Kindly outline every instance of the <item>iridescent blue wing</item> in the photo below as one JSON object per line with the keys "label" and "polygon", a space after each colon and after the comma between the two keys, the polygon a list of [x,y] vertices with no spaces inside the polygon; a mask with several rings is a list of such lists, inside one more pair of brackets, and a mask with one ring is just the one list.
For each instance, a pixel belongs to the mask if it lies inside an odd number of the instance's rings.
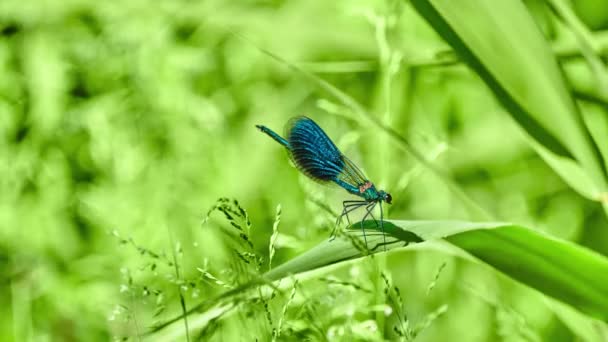
{"label": "iridescent blue wing", "polygon": [[297,168],[306,175],[315,180],[321,182],[326,182],[335,180],[343,171],[346,165],[342,154],[321,128],[312,120],[303,116],[292,118],[288,123],[286,129],[286,136],[290,146],[290,156]]}
{"label": "iridescent blue wing", "polygon": [[353,186],[358,187],[364,184],[368,181],[362,171],[349,159],[346,156],[342,155],[342,158],[344,162],[344,167],[342,171],[337,178]]}
{"label": "iridescent blue wing", "polygon": [[359,194],[359,187],[367,182],[367,180],[363,173],[357,168],[353,162],[343,155],[331,140],[319,126],[312,120],[306,117],[301,116],[293,118],[289,121],[286,129],[286,134],[290,147],[290,156],[295,165],[305,174],[316,181],[323,183],[333,181],[353,194]]}

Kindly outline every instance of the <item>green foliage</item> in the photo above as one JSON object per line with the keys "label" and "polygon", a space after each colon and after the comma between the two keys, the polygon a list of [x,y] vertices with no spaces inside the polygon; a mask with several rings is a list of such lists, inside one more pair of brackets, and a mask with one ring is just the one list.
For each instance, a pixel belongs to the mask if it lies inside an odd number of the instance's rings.
{"label": "green foliage", "polygon": [[[535,142],[531,144],[568,184],[584,196],[599,201],[607,191],[606,166],[603,161],[607,156],[601,156],[569,94],[548,44],[543,38],[523,4],[518,2],[504,2],[480,4],[476,1],[457,2],[414,0],[414,4],[418,10],[488,85],[509,113]],[[584,54],[591,56],[595,54],[584,49]],[[562,3],[557,0],[553,3]]]}
{"label": "green foliage", "polygon": [[[0,2],[0,266],[0,340],[279,340],[443,341],[546,340],[608,340],[605,257],[608,253],[608,95],[607,91],[608,15],[605,0],[534,0],[524,1],[371,0],[220,1],[132,0],[123,2],[4,0]],[[291,166],[283,151],[253,128],[256,123],[280,128],[292,115],[311,115],[377,185],[393,194],[393,205],[384,207],[394,237],[389,252],[376,248],[372,257],[358,235],[350,232],[326,243],[346,192],[312,183]],[[489,221],[514,222],[509,225],[480,223]]]}
{"label": "green foliage", "polygon": [[[386,221],[385,230],[393,236],[386,243],[393,248],[401,244],[417,243],[442,238],[496,269],[548,295],[570,304],[582,311],[603,320],[608,320],[608,259],[602,256],[571,243],[548,236],[523,227],[509,224],[438,221]],[[350,243],[349,238],[341,241],[329,241],[295,258],[266,274],[269,279],[278,279],[287,274],[295,274],[314,269],[347,259],[362,256],[361,251]],[[367,240],[371,250],[382,250],[383,237],[379,234],[374,234]],[[375,228],[374,222],[366,221],[367,229]],[[398,257],[398,253],[389,253],[389,258]],[[356,235],[360,237],[361,233],[357,230]]]}

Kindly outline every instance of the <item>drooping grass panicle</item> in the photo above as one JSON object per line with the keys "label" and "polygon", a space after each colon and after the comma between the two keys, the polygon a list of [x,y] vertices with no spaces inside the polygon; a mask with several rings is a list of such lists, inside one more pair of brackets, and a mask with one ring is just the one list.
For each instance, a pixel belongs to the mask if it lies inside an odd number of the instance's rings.
{"label": "drooping grass panicle", "polygon": [[291,304],[296,294],[297,289],[298,285],[298,279],[294,280],[292,289],[291,293],[289,297],[283,306],[280,317],[275,330],[273,330],[273,334],[272,339],[273,342],[277,340],[281,335],[284,321],[285,321],[287,310]]}
{"label": "drooping grass panicle", "polygon": [[201,277],[206,281],[208,281],[212,283],[217,286],[221,287],[225,289],[231,289],[234,287],[211,274],[210,272],[204,269],[200,268],[195,268],[201,273]]}
{"label": "drooping grass panicle", "polygon": [[[139,244],[131,237],[125,238],[121,236],[118,230],[113,230],[112,235],[117,238],[120,244],[125,245],[130,245],[135,248],[140,255],[145,256],[157,261],[161,261],[168,266],[173,267],[173,261],[167,256],[165,252],[156,252]],[[156,262],[153,262],[149,265],[153,271],[157,266]]]}
{"label": "drooping grass panicle", "polygon": [[438,268],[433,279],[427,288],[426,294],[429,295],[430,293],[435,287],[436,286],[441,273],[443,271],[447,264],[447,262],[443,262]]}
{"label": "drooping grass panicle", "polygon": [[433,322],[443,315],[448,311],[448,304],[443,304],[436,309],[425,316],[423,320],[419,322],[413,327],[412,332],[412,339],[415,339],[421,332],[430,327]]}
{"label": "drooping grass panicle", "polygon": [[269,270],[272,269],[272,261],[276,251],[276,247],[275,247],[277,239],[279,234],[278,227],[280,222],[281,216],[281,205],[279,204],[276,209],[275,219],[273,224],[272,233],[269,243],[269,264],[268,266]]}
{"label": "drooping grass panicle", "polygon": [[380,274],[384,282],[384,293],[387,301],[391,308],[395,311],[398,321],[399,325],[392,328],[398,335],[402,336],[408,340],[412,339],[411,338],[411,331],[410,327],[409,320],[403,309],[403,300],[401,296],[399,288],[397,286],[393,286],[388,274],[386,274],[383,270]]}
{"label": "drooping grass panicle", "polygon": [[[234,230],[235,231],[230,231],[222,230],[232,237],[236,235],[242,243],[246,245],[249,252],[253,252],[254,247],[251,238],[251,228],[252,226],[251,221],[247,212],[236,199],[223,198],[219,198],[215,204],[209,209],[202,221],[202,226],[206,225],[210,218],[212,213],[216,211],[223,213],[225,218]],[[250,259],[246,256],[243,256],[243,260]]]}
{"label": "drooping grass panicle", "polygon": [[348,287],[352,287],[354,289],[358,291],[362,291],[367,293],[371,293],[373,292],[369,289],[368,289],[353,281],[348,281],[340,279],[335,277],[330,276],[324,277],[319,278],[319,280],[329,285],[336,285]]}

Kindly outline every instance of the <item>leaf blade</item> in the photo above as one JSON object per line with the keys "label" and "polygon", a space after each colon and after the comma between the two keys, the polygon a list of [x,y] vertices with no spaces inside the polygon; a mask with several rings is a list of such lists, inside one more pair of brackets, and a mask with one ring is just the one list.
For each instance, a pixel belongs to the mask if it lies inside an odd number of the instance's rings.
{"label": "leaf blade", "polygon": [[[517,123],[536,143],[531,146],[538,151],[541,146],[544,150],[539,152],[544,159],[551,158],[550,164],[567,183],[578,185],[574,189],[589,199],[597,200],[597,194],[605,191],[607,174],[601,154],[586,127],[567,88],[554,56],[523,4],[517,1],[483,2],[468,0],[458,2],[441,0],[413,0],[412,4],[434,29],[482,79]],[[560,160],[566,158],[582,171],[575,174],[562,170]],[[584,171],[591,182],[577,182],[576,176]]]}
{"label": "leaf blade", "polygon": [[[394,248],[407,248],[407,245],[434,240],[443,239],[460,248],[496,270],[547,295],[572,306],[589,316],[608,321],[608,258],[566,240],[561,240],[521,226],[497,222],[480,223],[460,221],[385,221],[384,229],[391,235],[387,240]],[[288,275],[311,271],[328,265],[363,256],[363,254],[348,241],[336,239],[324,242],[311,250],[277,267],[264,276],[270,280],[276,280]],[[382,238],[380,234],[371,234],[367,231],[368,246],[376,250],[382,250]],[[366,229],[372,231],[375,223],[365,221]],[[361,236],[359,230],[350,230],[349,234]]]}

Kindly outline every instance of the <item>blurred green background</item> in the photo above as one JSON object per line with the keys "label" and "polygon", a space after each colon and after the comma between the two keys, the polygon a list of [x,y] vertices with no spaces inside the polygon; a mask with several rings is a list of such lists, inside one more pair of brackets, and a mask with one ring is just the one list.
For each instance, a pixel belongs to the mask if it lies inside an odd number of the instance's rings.
{"label": "blurred green background", "polygon": [[[277,204],[282,210],[272,265],[277,265],[326,239],[336,219],[322,204],[337,212],[348,195],[342,189],[317,185],[293,168],[281,147],[256,130],[254,124],[263,124],[279,132],[291,116],[306,114],[320,124],[343,152],[356,162],[377,185],[393,194],[393,206],[384,206],[390,219],[446,219],[510,221],[537,229],[608,255],[608,223],[601,205],[576,193],[540,158],[482,80],[455,57],[451,50],[407,1],[271,1],[153,1],[97,2],[81,0],[2,1],[0,7],[0,154],[2,173],[0,193],[0,341],[140,339],[153,325],[181,314],[180,294],[188,308],[268,269],[269,245]],[[383,265],[354,264],[331,274],[332,278],[304,280],[288,311],[289,292],[279,300],[244,303],[241,312],[172,339],[270,340],[281,316],[283,332],[279,340],[388,340],[400,337],[388,323],[393,305],[383,295],[389,281],[399,286],[403,313],[421,341],[461,341],[583,340],[572,324],[538,293],[485,267],[442,252],[441,248],[421,247]],[[608,116],[606,97],[599,96],[592,75],[570,32],[543,0],[524,2],[557,56],[580,107]],[[327,81],[380,121],[406,137],[414,149],[441,170],[470,203],[378,129],[334,96],[320,81]],[[604,65],[608,56],[608,4],[604,1],[580,0],[572,9],[595,40]],[[250,219],[252,248],[234,238],[233,228],[222,213],[209,210],[223,197],[237,200]],[[338,278],[358,286],[336,284]]]}

